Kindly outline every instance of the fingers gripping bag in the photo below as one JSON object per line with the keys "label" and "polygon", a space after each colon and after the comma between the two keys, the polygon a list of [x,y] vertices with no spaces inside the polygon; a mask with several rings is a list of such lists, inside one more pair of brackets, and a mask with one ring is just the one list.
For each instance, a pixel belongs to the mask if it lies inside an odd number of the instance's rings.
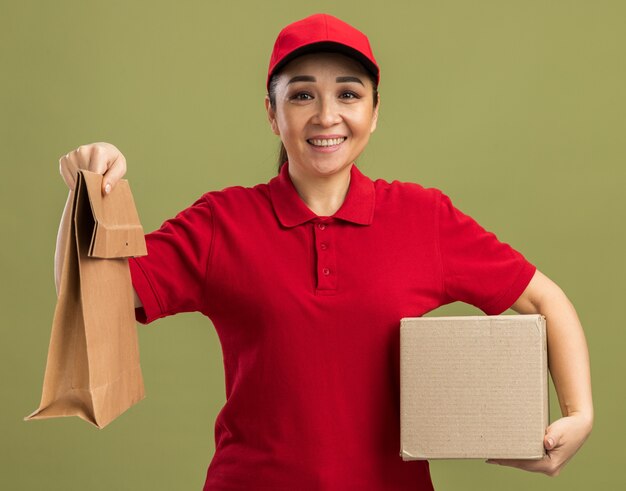
{"label": "fingers gripping bag", "polygon": [[101,189],[103,175],[79,169],[76,185],[65,213],[70,213],[69,225],[66,231],[66,246],[61,281],[53,321],[40,407],[23,420],[77,416],[101,429],[133,405],[145,398],[143,379],[139,361],[138,339],[134,314],[133,292],[127,257],[147,255],[144,234],[127,180],[121,179],[107,196],[102,196]]}

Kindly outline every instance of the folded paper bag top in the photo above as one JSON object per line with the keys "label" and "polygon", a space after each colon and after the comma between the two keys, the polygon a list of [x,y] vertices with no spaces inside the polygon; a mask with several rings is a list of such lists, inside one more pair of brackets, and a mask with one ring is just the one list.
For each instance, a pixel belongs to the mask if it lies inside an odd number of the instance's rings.
{"label": "folded paper bag top", "polygon": [[41,419],[70,416],[77,416],[102,429],[126,410],[145,397],[143,379],[140,366],[131,278],[127,257],[147,255],[144,234],[127,180],[121,179],[108,195],[101,196],[102,175],[85,170],[78,170],[75,189],[71,193],[71,206],[64,212],[68,215],[63,221],[69,224],[65,231],[66,246],[59,294],[55,309],[40,407],[23,420]]}

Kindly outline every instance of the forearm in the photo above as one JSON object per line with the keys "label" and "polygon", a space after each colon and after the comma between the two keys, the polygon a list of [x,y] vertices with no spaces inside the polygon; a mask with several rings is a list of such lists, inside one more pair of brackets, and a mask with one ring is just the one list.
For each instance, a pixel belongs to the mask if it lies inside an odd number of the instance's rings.
{"label": "forearm", "polygon": [[54,264],[55,280],[55,284],[57,296],[59,295],[64,256],[67,245],[67,232],[70,225],[70,213],[72,193],[70,189],[61,220],[57,236]]}
{"label": "forearm", "polygon": [[543,444],[547,451],[543,459],[538,460],[520,459],[488,459],[487,462],[510,466],[536,472],[542,472],[550,476],[557,476],[563,467],[575,454],[592,431],[594,415],[592,400],[589,356],[584,332],[574,307],[560,287],[538,270],[525,290],[511,308],[521,314],[543,314],[546,319],[548,358],[549,369],[556,388],[563,417],[555,420],[546,429]]}
{"label": "forearm", "polygon": [[142,302],[141,301],[133,287],[134,305],[135,308],[138,308],[143,306]]}
{"label": "forearm", "polygon": [[537,306],[538,311],[546,317],[549,368],[558,396],[562,414],[568,416],[575,414],[584,415],[592,425],[594,416],[592,396],[589,354],[583,329],[574,307],[563,291],[559,288],[554,289],[539,302]]}

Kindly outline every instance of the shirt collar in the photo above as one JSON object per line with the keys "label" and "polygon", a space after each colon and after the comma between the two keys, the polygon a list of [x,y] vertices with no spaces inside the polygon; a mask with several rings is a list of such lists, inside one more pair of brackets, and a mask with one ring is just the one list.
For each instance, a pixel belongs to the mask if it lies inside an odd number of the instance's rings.
{"label": "shirt collar", "polygon": [[[281,168],[279,174],[269,181],[270,196],[276,214],[282,226],[293,227],[318,217],[305,203],[299,195],[290,177],[288,170],[289,161],[286,161]],[[344,201],[340,209],[336,211],[333,217],[359,224],[370,225],[373,219],[375,200],[375,189],[374,182],[360,171],[354,162],[350,170],[350,184]]]}

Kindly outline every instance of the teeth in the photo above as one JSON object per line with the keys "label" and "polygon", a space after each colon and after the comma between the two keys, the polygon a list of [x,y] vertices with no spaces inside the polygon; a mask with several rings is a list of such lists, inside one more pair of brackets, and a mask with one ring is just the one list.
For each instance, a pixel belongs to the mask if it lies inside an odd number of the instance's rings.
{"label": "teeth", "polygon": [[306,140],[316,146],[328,146],[337,145],[343,142],[343,141],[347,138],[343,137],[342,138],[330,139],[314,139]]}

